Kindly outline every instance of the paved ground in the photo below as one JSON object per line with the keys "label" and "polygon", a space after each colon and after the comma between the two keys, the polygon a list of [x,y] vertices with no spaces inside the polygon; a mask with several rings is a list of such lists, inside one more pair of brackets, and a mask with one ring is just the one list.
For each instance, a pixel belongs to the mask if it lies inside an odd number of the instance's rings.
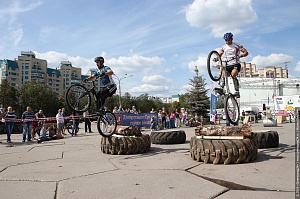
{"label": "paved ground", "polygon": [[[12,135],[13,143],[9,144],[5,142],[6,135],[0,135],[0,186],[0,198],[46,198],[64,199],[85,198],[120,198],[124,199],[159,198],[168,199],[181,198],[241,198],[245,199],[256,198],[273,198],[294,198],[295,160],[295,124],[282,124],[277,127],[263,127],[261,119],[258,124],[253,124],[253,130],[274,130],[278,132],[280,137],[280,144],[278,148],[266,149],[259,149],[258,157],[254,162],[242,164],[219,165],[205,164],[192,160],[189,155],[189,140],[194,134],[194,128],[181,128],[187,133],[187,140],[185,144],[167,145],[158,145],[152,144],[149,152],[144,154],[128,155],[111,155],[103,154],[100,149],[100,142],[101,136],[97,133],[84,134],[82,129],[77,137],[67,136],[63,139],[38,144],[34,142],[28,143],[22,143],[21,133]],[[93,131],[96,132],[96,128],[93,123]],[[151,133],[148,129],[142,133]]]}

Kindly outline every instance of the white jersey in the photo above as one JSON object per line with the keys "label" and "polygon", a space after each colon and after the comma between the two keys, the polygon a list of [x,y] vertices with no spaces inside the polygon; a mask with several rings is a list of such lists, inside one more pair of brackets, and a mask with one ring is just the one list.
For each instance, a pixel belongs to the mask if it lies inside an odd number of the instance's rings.
{"label": "white jersey", "polygon": [[232,65],[240,63],[239,57],[242,47],[242,46],[243,45],[232,42],[232,44],[230,45],[225,44],[221,49],[222,49],[224,53],[223,53],[222,57],[223,56],[229,61],[228,64],[228,65]]}

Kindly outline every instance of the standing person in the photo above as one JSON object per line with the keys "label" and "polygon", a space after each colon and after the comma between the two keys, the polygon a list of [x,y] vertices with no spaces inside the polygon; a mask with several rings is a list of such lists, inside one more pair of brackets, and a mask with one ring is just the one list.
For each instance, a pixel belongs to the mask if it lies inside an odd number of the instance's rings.
{"label": "standing person", "polygon": [[166,129],[170,129],[170,119],[168,115],[166,115]]}
{"label": "standing person", "polygon": [[114,113],[118,113],[118,109],[117,106],[115,106],[112,112]]}
{"label": "standing person", "polygon": [[64,126],[62,134],[65,135],[66,135],[65,131],[67,128],[67,124],[69,120],[68,119],[67,117],[66,119],[66,115],[65,108],[60,109],[63,111],[61,112],[64,118]]}
{"label": "standing person", "polygon": [[64,127],[64,117],[62,113],[62,110],[60,109],[58,109],[58,113],[56,114],[57,126],[57,134],[60,136],[62,136],[63,131]]}
{"label": "standing person", "polygon": [[102,57],[97,57],[93,60],[95,61],[98,68],[98,70],[93,74],[84,80],[85,81],[90,81],[96,78],[96,77],[100,77],[100,89],[98,93],[97,94],[97,109],[101,112],[102,112],[107,98],[110,97],[116,92],[117,88],[116,84],[115,84],[113,79],[112,76],[114,73],[110,67],[108,66],[104,66],[104,58]]}
{"label": "standing person", "polygon": [[[34,127],[40,129],[41,129],[41,128],[43,125],[45,121],[46,116],[43,114],[43,110],[40,109],[35,115],[35,119],[37,120],[37,127]],[[32,132],[31,130],[32,136],[32,138],[35,138],[35,134],[39,132],[35,132],[37,131],[33,128]],[[39,134],[38,135],[39,137]]]}
{"label": "standing person", "polygon": [[123,113],[124,111],[124,110],[121,105],[120,105],[117,111],[119,113]]}
{"label": "standing person", "polygon": [[171,112],[169,117],[170,119],[170,126],[171,128],[175,128],[175,110]]}
{"label": "standing person", "polygon": [[4,115],[5,111],[2,104],[0,106],[0,117],[1,119]]}
{"label": "standing person", "polygon": [[[240,58],[245,57],[248,55],[248,51],[243,47],[243,45],[236,43],[233,42],[233,35],[230,31],[229,33],[225,33],[223,37],[226,43],[221,49],[219,53],[222,58],[222,55],[225,55],[226,59],[227,61],[228,59],[228,64],[226,68],[227,73],[231,75],[233,80],[235,91],[235,95],[238,99],[240,97],[239,90],[239,83],[237,77],[239,71],[240,73],[241,66],[240,62]],[[223,90],[225,83],[224,75],[223,73],[223,78],[221,78],[220,87],[222,88],[215,88],[215,92],[219,93],[220,95],[223,91]]]}
{"label": "standing person", "polygon": [[176,109],[175,114],[175,127],[178,128],[180,127],[180,112],[179,114],[178,109]]}
{"label": "standing person", "polygon": [[26,134],[27,136],[27,141],[31,141],[31,134],[32,124],[34,117],[34,112],[32,111],[30,106],[27,106],[26,111],[24,111],[21,118],[23,122],[23,137],[22,142],[25,142],[26,138]]}
{"label": "standing person", "polygon": [[77,133],[77,131],[79,127],[79,120],[80,122],[79,114],[77,112],[73,112],[71,116],[72,118],[73,123],[72,132],[72,136],[75,136]]}
{"label": "standing person", "polygon": [[152,116],[150,122],[151,126],[150,127],[151,131],[157,131],[158,129],[157,128],[157,124],[155,116]]}
{"label": "standing person", "polygon": [[165,129],[166,127],[166,116],[168,115],[167,112],[166,112],[164,107],[163,106],[161,114],[162,120],[162,129]]}
{"label": "standing person", "polygon": [[156,112],[153,107],[150,112],[151,113],[156,113]]}
{"label": "standing person", "polygon": [[7,131],[7,142],[10,143],[11,143],[11,134],[13,130],[13,128],[15,124],[15,120],[17,117],[14,111],[13,111],[11,106],[9,106],[6,113],[5,112],[3,117],[5,120],[5,124]]}
{"label": "standing person", "polygon": [[[89,116],[88,118],[89,113],[88,110],[84,112],[83,115],[85,123],[85,133],[90,132],[88,133],[92,133],[91,128],[91,122]],[[90,131],[87,131],[88,130]]]}

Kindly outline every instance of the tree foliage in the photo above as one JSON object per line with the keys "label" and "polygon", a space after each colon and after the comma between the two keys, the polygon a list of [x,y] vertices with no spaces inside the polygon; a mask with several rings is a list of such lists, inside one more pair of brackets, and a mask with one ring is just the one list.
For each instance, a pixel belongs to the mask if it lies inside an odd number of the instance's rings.
{"label": "tree foliage", "polygon": [[18,105],[18,92],[14,87],[10,86],[7,80],[5,79],[4,79],[1,84],[0,87],[0,97],[1,95],[0,101],[1,99],[0,105],[1,103],[3,107],[7,109],[8,106],[12,106],[15,109]]}
{"label": "tree foliage", "polygon": [[189,89],[189,95],[187,98],[187,102],[189,109],[189,111],[193,113],[194,114],[201,115],[204,117],[208,117],[207,114],[210,107],[210,102],[208,97],[207,94],[208,89],[205,88],[206,85],[205,80],[206,79],[201,76],[198,76],[198,72],[196,76],[194,76],[194,79],[190,79],[190,81],[189,85],[193,86],[192,87],[190,91]]}
{"label": "tree foliage", "polygon": [[58,113],[57,112],[58,109],[63,107],[62,99],[59,99],[58,95],[48,86],[34,81],[32,81],[27,84],[22,85],[19,92],[20,93],[19,100],[19,112],[22,113],[22,110],[25,111],[27,106],[31,106],[33,111],[36,112],[40,109],[42,109],[45,115],[51,117],[49,116],[54,116]]}

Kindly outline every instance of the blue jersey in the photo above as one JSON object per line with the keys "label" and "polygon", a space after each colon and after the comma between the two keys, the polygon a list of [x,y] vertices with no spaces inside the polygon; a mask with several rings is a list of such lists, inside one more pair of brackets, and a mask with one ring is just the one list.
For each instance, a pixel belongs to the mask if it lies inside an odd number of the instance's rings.
{"label": "blue jersey", "polygon": [[[114,82],[111,76],[106,75],[102,77],[100,77],[100,87],[104,87],[114,84]],[[94,74],[94,76],[96,76],[97,77],[106,72],[111,69],[110,68],[109,66],[105,66],[103,67],[102,68],[97,70]]]}

